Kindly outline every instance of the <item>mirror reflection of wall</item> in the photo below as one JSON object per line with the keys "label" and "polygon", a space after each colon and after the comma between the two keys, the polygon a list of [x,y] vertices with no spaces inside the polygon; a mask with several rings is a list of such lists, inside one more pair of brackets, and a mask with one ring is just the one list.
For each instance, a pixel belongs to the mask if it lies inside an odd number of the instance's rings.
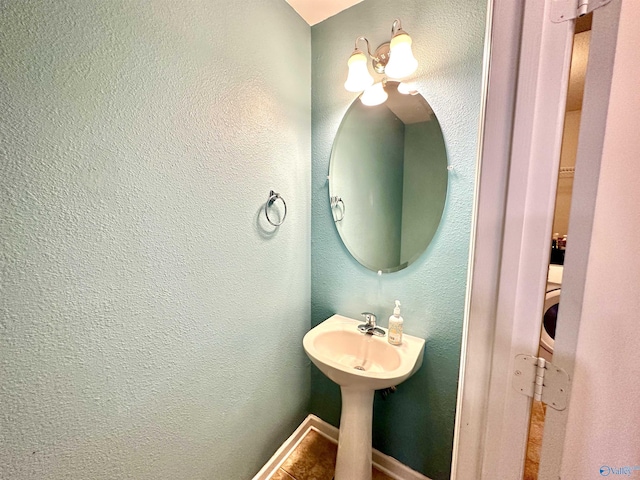
{"label": "mirror reflection of wall", "polygon": [[404,124],[384,105],[366,107],[357,99],[344,118],[339,134],[341,141],[336,144],[332,157],[337,159],[331,163],[330,175],[332,191],[345,202],[344,219],[337,224],[342,236],[350,239],[348,247],[361,263],[386,267],[400,264],[403,173],[404,151]]}
{"label": "mirror reflection of wall", "polygon": [[404,164],[404,176],[402,218],[401,263],[408,264],[417,259],[429,244],[439,225],[446,196],[447,184],[447,159],[443,135],[436,118],[432,115],[429,120],[405,125]]}

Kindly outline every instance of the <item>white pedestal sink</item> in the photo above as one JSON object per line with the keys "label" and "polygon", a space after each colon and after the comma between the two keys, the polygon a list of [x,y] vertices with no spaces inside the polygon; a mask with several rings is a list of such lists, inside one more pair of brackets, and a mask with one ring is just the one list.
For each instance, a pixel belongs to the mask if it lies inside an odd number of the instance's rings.
{"label": "white pedestal sink", "polygon": [[336,462],[335,480],[371,480],[371,445],[373,406],[373,398],[375,390],[396,386],[411,376],[422,364],[425,340],[408,335],[403,335],[403,343],[399,346],[390,345],[386,337],[378,337],[363,334],[356,329],[362,322],[335,314],[308,332],[303,339],[303,346],[311,361],[330,379],[341,386],[342,404],[338,451]]}

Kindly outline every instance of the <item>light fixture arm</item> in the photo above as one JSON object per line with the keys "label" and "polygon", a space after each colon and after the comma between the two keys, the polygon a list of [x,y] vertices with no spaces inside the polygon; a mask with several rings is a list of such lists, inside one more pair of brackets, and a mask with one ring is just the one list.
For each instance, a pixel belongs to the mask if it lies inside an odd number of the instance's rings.
{"label": "light fixture arm", "polygon": [[356,38],[354,46],[354,52],[351,54],[358,53],[362,53],[358,46],[358,42],[362,40],[365,42],[367,47],[366,52],[371,60],[374,69],[377,73],[382,74],[384,73],[384,67],[388,61],[389,44],[388,42],[384,44],[377,48],[375,52],[371,51],[369,40],[365,36],[360,36]]}
{"label": "light fixture arm", "polygon": [[399,19],[395,19],[392,24],[391,33],[392,37],[398,32],[402,30],[401,20]]}
{"label": "light fixture arm", "polygon": [[371,51],[370,46],[370,44],[367,38],[363,36],[360,36],[356,38],[354,46],[354,51],[361,51],[358,47],[358,42],[363,39],[366,43],[367,47],[367,52],[369,56],[369,57],[374,58],[374,56]]}

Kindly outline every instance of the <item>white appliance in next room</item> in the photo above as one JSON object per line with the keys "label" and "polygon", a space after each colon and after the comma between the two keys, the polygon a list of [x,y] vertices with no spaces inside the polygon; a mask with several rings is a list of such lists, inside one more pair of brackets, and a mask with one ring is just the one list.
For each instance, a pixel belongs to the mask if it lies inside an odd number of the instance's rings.
{"label": "white appliance in next room", "polygon": [[558,312],[560,300],[563,271],[563,266],[559,265],[550,265],[544,303],[539,352],[538,356],[543,358],[548,361],[552,360],[553,351]]}

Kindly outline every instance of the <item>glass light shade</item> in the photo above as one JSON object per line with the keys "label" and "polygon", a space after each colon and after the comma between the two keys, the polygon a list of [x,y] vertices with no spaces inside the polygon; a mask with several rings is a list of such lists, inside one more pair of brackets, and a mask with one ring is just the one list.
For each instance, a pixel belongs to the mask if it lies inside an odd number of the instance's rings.
{"label": "glass light shade", "polygon": [[385,68],[385,73],[389,78],[400,79],[409,76],[417,70],[418,63],[413,55],[411,46],[412,42],[411,37],[405,33],[400,33],[393,37],[390,43],[390,48],[389,61]]}
{"label": "glass light shade", "polygon": [[418,94],[417,87],[416,83],[414,81],[410,81],[408,82],[403,82],[399,83],[397,88],[398,92],[404,95],[414,95]]}
{"label": "glass light shade", "polygon": [[360,92],[371,86],[375,82],[368,70],[367,59],[363,52],[355,51],[348,60],[348,66],[349,68],[348,77],[344,85],[346,90],[352,92]]}
{"label": "glass light shade", "polygon": [[367,106],[374,106],[379,105],[383,103],[387,100],[388,96],[387,92],[384,89],[382,82],[378,82],[367,88],[363,93],[360,98],[362,103]]}

